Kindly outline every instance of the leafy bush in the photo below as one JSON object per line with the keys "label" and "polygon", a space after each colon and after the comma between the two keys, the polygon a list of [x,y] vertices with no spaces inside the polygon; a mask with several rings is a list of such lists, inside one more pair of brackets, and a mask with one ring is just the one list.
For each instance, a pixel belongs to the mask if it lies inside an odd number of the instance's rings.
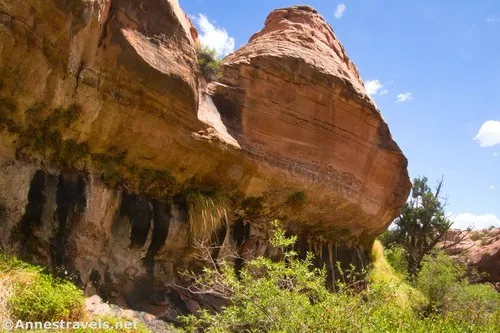
{"label": "leafy bush", "polygon": [[427,256],[422,260],[422,269],[418,272],[415,283],[418,289],[422,291],[429,299],[431,307],[435,310],[442,310],[443,306],[447,302],[445,298],[449,297],[451,290],[456,286],[465,275],[465,270],[450,257],[442,252],[438,252],[433,256]]}
{"label": "leafy bush", "polygon": [[463,283],[453,285],[445,299],[443,310],[445,314],[452,318],[459,319],[464,317],[469,318],[471,322],[484,325],[495,320],[495,310],[496,312],[496,322],[500,325],[500,310],[500,295],[492,286],[485,284],[481,284],[471,285]]}
{"label": "leafy bush", "polygon": [[406,251],[400,246],[394,246],[385,250],[384,254],[391,267],[399,274],[402,276],[406,276],[408,273],[408,262],[406,257],[407,255]]}
{"label": "leafy bush", "polygon": [[83,296],[82,292],[69,282],[55,279],[51,276],[46,274],[41,274],[28,284],[16,283],[14,294],[10,301],[12,308],[12,313],[16,318],[29,321],[77,320],[83,316]]}
{"label": "leafy bush", "polygon": [[[282,260],[276,262],[266,258],[260,257],[248,262],[238,276],[230,266],[222,262],[217,267],[207,268],[203,275],[197,277],[190,289],[198,293],[205,293],[228,300],[228,305],[221,312],[213,313],[203,310],[196,316],[192,315],[181,318],[187,332],[378,332],[496,332],[499,314],[490,314],[487,320],[475,321],[466,316],[456,316],[434,313],[424,316],[418,311],[419,307],[413,306],[417,299],[406,294],[406,299],[409,304],[402,305],[401,296],[414,290],[416,295],[420,294],[394,274],[390,268],[380,255],[380,247],[375,255],[374,271],[379,270],[366,290],[355,292],[346,285],[334,294],[329,292],[325,285],[326,274],[324,269],[311,269],[314,256],[309,253],[304,260],[300,260],[295,252],[290,249],[297,237],[286,238],[284,232],[278,228],[275,232],[271,243],[282,251]],[[470,291],[478,295],[483,295],[477,291]],[[481,298],[489,299],[490,295]]]}
{"label": "leafy bush", "polygon": [[430,299],[430,305],[429,312],[439,313],[457,320],[464,318],[468,318],[471,323],[484,325],[494,320],[496,315],[498,321],[500,312],[495,313],[500,307],[500,294],[496,292],[494,288],[488,285],[469,285],[466,276],[466,268],[454,261],[454,259],[442,252],[438,252],[433,256],[427,256],[423,261],[422,268],[418,274],[415,283],[418,288]]}
{"label": "leafy bush", "polygon": [[307,196],[305,192],[301,191],[297,191],[290,195],[285,203],[294,209],[302,209],[306,203],[307,201]]}
{"label": "leafy bush", "polygon": [[208,47],[209,46],[200,45],[197,50],[198,58],[198,67],[202,74],[208,82],[216,80],[220,74],[220,69],[222,62],[222,60],[218,58],[217,54],[215,49]]}
{"label": "leafy bush", "polygon": [[45,321],[78,320],[83,318],[84,314],[84,301],[83,292],[69,282],[55,278],[51,275],[43,271],[43,268],[25,263],[13,257],[0,252],[0,279],[3,292],[7,294],[3,301],[3,315],[5,319],[10,317],[26,321]]}

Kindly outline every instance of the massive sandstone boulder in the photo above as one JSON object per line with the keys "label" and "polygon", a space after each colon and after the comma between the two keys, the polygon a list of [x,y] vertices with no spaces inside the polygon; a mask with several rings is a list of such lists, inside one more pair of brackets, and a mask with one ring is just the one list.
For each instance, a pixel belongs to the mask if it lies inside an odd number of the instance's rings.
{"label": "massive sandstone boulder", "polygon": [[347,55],[331,28],[315,10],[305,5],[275,10],[268,17],[262,30],[251,37],[249,43],[224,59],[221,81],[212,85],[214,99],[231,134],[235,137],[245,152],[255,160],[270,166],[278,175],[279,183],[294,183],[297,188],[306,191],[314,204],[300,217],[311,229],[328,227],[339,229],[344,228],[359,236],[363,232],[373,235],[381,233],[399,212],[407,198],[410,186],[407,171],[407,160],[391,136],[387,125],[373,101],[367,94],[357,69]]}
{"label": "massive sandstone boulder", "polygon": [[308,250],[315,251],[317,267],[326,264],[330,283],[335,277],[335,262],[365,266],[372,239],[386,228],[406,200],[410,187],[405,158],[393,139],[374,102],[368,97],[356,69],[324,20],[311,7],[293,7],[272,12],[263,30],[253,37],[248,45],[225,59],[221,81],[207,86],[197,67],[197,33],[176,0],[0,0],[0,246],[28,260],[52,267],[56,272],[67,273],[89,293],[98,293],[107,300],[148,311],[169,320],[203,306],[220,306],[215,299],[195,297],[177,285],[184,283],[177,272],[199,267],[199,251],[194,246],[202,237],[218,247],[211,254],[217,258],[236,251],[242,259],[261,254],[272,256],[277,251],[268,244],[270,219],[280,218],[288,229],[301,234],[297,247],[301,256]]}

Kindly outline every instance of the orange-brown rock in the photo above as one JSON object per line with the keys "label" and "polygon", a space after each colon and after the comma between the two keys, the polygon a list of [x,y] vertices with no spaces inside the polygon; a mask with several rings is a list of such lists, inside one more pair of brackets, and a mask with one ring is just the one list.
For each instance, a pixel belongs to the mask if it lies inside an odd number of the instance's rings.
{"label": "orange-brown rock", "polygon": [[[118,304],[139,308],[172,321],[180,313],[194,312],[201,306],[221,305],[212,299],[198,297],[179,287],[179,272],[198,267],[195,227],[204,230],[204,239],[213,242],[215,257],[234,251],[244,258],[277,253],[269,243],[269,221],[279,217],[293,231],[299,231],[298,252],[314,251],[316,267],[327,266],[328,283],[335,281],[337,261],[363,268],[367,263],[372,239],[386,228],[405,202],[410,186],[404,156],[394,141],[379,111],[365,90],[356,69],[326,22],[310,7],[293,7],[272,12],[263,30],[251,38],[250,43],[224,60],[222,82],[211,84],[208,91],[197,67],[197,33],[175,0],[0,0],[0,246],[30,261],[49,266],[59,272],[68,272],[88,293],[98,293]],[[196,211],[192,206],[206,204]]]}
{"label": "orange-brown rock", "polygon": [[500,228],[492,228],[487,230],[474,231],[450,230],[446,235],[441,245],[446,248],[447,252],[461,262],[465,264],[470,268],[475,270],[481,275],[477,281],[489,282],[495,284],[500,291]]}
{"label": "orange-brown rock", "polygon": [[[181,184],[190,181],[238,189],[246,195],[265,198],[270,218],[279,217],[290,220],[292,225],[329,238],[341,231],[357,240],[363,233],[368,240],[384,230],[405,202],[409,189],[406,161],[375,104],[366,93],[356,68],[326,22],[310,6],[276,10],[269,15],[264,29],[252,37],[249,44],[225,59],[221,84],[216,84],[214,96],[218,109],[204,93],[198,91],[198,74],[193,27],[175,0],[145,2],[136,0],[48,1],[23,0],[14,2],[0,2],[1,19],[0,40],[2,54],[0,60],[1,98],[15,108],[10,116],[21,129],[39,120],[31,110],[37,110],[39,117],[47,117],[53,109],[76,104],[82,107],[83,116],[62,131],[62,137],[88,144],[91,153],[101,153],[111,148],[126,151],[126,163],[167,171]],[[285,203],[296,192],[304,192],[308,199],[301,209],[289,209]],[[93,169],[93,164],[84,161],[80,167]]]}
{"label": "orange-brown rock", "polygon": [[325,228],[345,228],[358,235],[364,232],[374,235],[384,230],[406,201],[410,187],[407,171],[407,160],[392,138],[387,125],[374,102],[367,94],[357,69],[349,58],[331,28],[315,10],[305,5],[275,10],[268,17],[262,30],[251,37],[249,43],[224,59],[222,79],[211,86],[216,104],[229,131],[249,156],[269,168],[268,174],[278,174],[276,184],[292,184],[299,190],[305,190],[312,203],[301,217],[306,224],[320,224]]}

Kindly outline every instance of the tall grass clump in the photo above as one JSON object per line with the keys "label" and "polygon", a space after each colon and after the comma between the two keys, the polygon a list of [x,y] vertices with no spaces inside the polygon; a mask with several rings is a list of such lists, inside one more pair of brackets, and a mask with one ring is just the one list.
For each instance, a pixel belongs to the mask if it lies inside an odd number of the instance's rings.
{"label": "tall grass clump", "polygon": [[190,230],[191,242],[210,240],[212,234],[225,224],[227,219],[228,199],[222,192],[216,189],[209,190],[189,189],[184,192],[184,194],[187,206],[189,230]]}

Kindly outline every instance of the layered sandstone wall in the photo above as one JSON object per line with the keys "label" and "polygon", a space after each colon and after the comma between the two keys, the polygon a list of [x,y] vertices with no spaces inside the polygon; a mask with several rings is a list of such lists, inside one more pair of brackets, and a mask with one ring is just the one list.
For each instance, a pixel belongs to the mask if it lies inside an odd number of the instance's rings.
{"label": "layered sandstone wall", "polygon": [[407,170],[407,160],[393,139],[387,126],[374,102],[367,94],[357,69],[325,20],[311,7],[300,6],[275,10],[268,17],[262,30],[251,37],[249,43],[224,59],[221,81],[211,85],[216,103],[229,130],[249,156],[274,170],[279,170],[278,178],[284,183],[290,180],[298,180],[314,202],[301,218],[315,228],[318,222],[333,228],[346,228],[359,235],[365,232],[373,235],[380,234],[399,212],[407,198],[410,186]]}
{"label": "layered sandstone wall", "polygon": [[310,7],[294,7],[272,11],[263,30],[252,37],[249,44],[225,59],[221,79],[207,87],[197,68],[197,33],[176,0],[18,0],[0,0],[0,241],[2,248],[33,262],[44,264],[73,279],[90,293],[96,293],[113,302],[142,309],[174,322],[177,315],[194,311],[200,306],[219,306],[220,300],[198,297],[177,286],[184,282],[179,272],[200,267],[198,241],[202,238],[218,248],[211,253],[216,259],[237,252],[236,268],[250,257],[277,253],[269,243],[270,221],[278,217],[290,231],[301,234],[297,247],[298,253],[315,252],[317,267],[326,266],[330,285],[336,277],[335,261],[366,267],[370,242],[385,229],[405,202],[410,186],[404,156],[393,139],[378,109],[366,93],[361,78],[328,24]]}

